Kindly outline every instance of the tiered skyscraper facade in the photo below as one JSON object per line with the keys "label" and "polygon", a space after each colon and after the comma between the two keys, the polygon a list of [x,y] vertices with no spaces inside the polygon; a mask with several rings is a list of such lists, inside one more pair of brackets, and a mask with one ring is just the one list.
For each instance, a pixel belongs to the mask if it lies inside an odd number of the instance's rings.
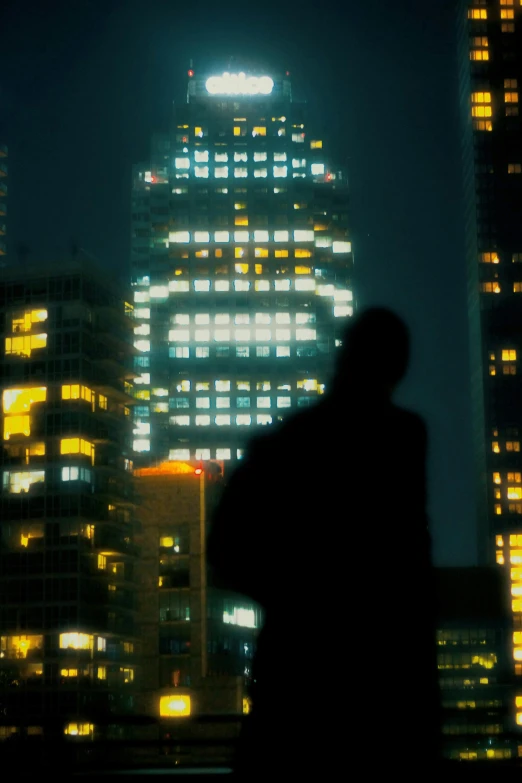
{"label": "tiered skyscraper facade", "polygon": [[292,101],[290,79],[257,74],[197,75],[190,69],[186,103],[175,106],[171,131],[153,138],[150,161],[135,167],[132,201],[132,279],[135,305],[136,391],[138,402],[134,409],[134,448],[144,460],[236,460],[254,429],[280,421],[291,410],[312,404],[324,390],[345,320],[353,312],[351,243],[348,228],[347,184],[344,176],[331,163],[321,140],[308,129],[305,104]]}
{"label": "tiered skyscraper facade", "polygon": [[2,399],[2,485],[0,497],[0,699],[3,737],[24,732],[90,737],[106,724],[109,714],[132,711],[137,649],[134,577],[135,562],[132,463],[129,455],[131,431],[132,323],[122,293],[88,260],[69,263],[23,269],[8,267],[0,274],[0,299]]}

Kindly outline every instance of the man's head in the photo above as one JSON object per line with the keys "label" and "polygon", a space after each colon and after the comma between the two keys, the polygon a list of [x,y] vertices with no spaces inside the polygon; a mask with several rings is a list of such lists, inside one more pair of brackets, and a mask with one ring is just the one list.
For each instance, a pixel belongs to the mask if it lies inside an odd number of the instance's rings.
{"label": "man's head", "polygon": [[364,392],[390,395],[405,375],[409,363],[410,349],[410,341],[408,328],[402,319],[392,311],[382,306],[364,310],[350,321],[343,336],[343,343],[338,358],[333,386],[340,390],[364,390]]}

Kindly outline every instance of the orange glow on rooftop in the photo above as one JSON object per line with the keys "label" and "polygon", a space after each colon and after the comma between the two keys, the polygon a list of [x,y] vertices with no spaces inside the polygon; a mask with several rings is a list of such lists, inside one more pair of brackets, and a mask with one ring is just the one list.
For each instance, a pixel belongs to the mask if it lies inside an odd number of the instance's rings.
{"label": "orange glow on rooftop", "polygon": [[194,474],[198,475],[202,472],[200,468],[196,468],[188,463],[180,461],[165,461],[153,467],[135,469],[134,475],[138,477],[152,476]]}

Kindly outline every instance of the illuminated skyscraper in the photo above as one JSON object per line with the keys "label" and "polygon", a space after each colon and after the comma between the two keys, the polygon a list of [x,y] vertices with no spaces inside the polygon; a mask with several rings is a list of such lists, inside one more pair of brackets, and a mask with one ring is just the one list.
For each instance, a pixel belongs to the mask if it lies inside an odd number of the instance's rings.
{"label": "illuminated skyscraper", "polygon": [[133,570],[135,560],[132,467],[128,452],[131,435],[129,365],[132,360],[132,326],[125,307],[124,294],[87,260],[25,269],[7,268],[0,272],[0,371],[3,383],[0,515],[0,708],[3,723],[0,735],[21,735],[29,725],[33,733],[62,732],[77,737],[91,737],[99,729],[97,718],[132,710],[136,660],[136,642]]}
{"label": "illuminated skyscraper", "polygon": [[135,166],[133,192],[132,276],[136,320],[135,337],[138,404],[134,408],[134,449],[148,459],[235,460],[256,427],[279,421],[291,409],[310,405],[324,391],[340,332],[353,309],[351,245],[348,228],[346,180],[327,157],[322,141],[307,129],[305,104],[292,101],[289,74],[281,78],[249,74],[197,75],[190,70],[186,103],[175,106],[171,132],[153,137],[150,162]]}
{"label": "illuminated skyscraper", "polygon": [[[522,674],[522,266],[522,131],[519,102],[522,79],[522,7],[519,0],[471,0],[460,4],[461,100],[464,118],[464,173],[467,211],[466,216],[473,410],[478,483],[478,551],[481,565],[496,562],[510,569],[512,610],[514,614],[514,657],[517,673]],[[516,719],[522,723],[522,711]]]}

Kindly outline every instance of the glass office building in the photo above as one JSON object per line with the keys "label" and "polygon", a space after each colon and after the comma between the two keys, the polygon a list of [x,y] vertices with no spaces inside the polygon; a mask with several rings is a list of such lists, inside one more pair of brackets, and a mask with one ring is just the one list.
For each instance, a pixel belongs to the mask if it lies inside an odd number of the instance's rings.
{"label": "glass office building", "polygon": [[231,460],[240,459],[245,443],[257,428],[281,421],[290,410],[310,405],[324,392],[345,321],[353,312],[352,249],[348,227],[347,183],[344,175],[332,164],[322,140],[308,127],[305,104],[292,100],[290,78],[263,74],[198,74],[189,70],[186,102],[175,105],[170,132],[153,136],[150,160],[134,167],[132,203],[132,279],[135,310],[136,381],[133,446],[140,463],[165,460]]}

